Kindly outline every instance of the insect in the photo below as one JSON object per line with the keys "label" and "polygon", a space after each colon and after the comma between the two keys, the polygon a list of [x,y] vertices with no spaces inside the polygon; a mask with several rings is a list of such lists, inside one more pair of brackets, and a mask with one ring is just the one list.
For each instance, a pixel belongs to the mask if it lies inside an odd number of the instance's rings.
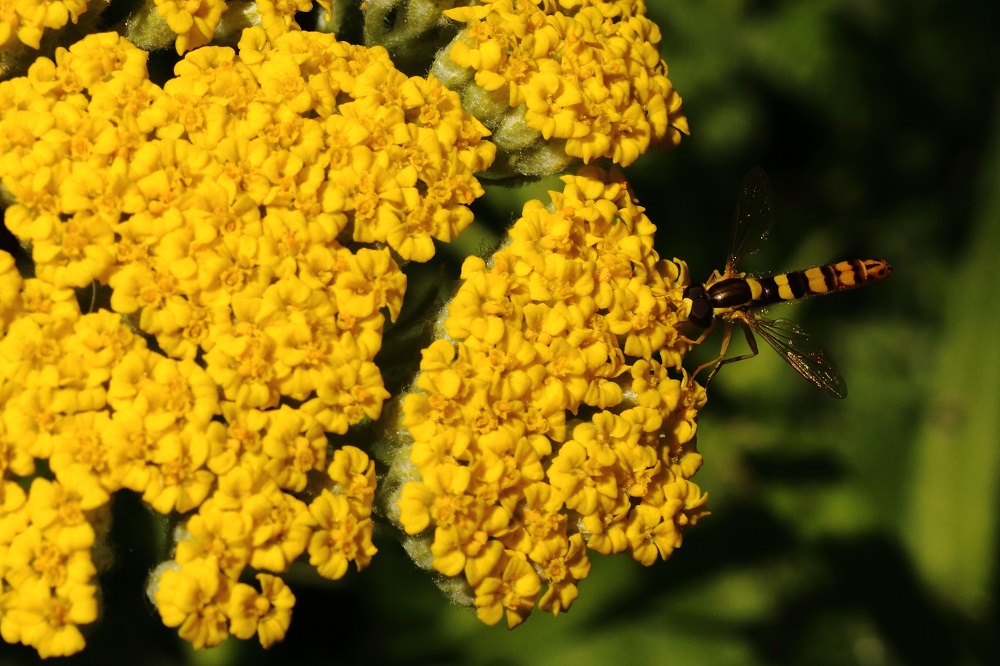
{"label": "insect", "polygon": [[[855,259],[756,279],[736,269],[741,258],[758,251],[769,234],[773,220],[770,186],[766,173],[758,167],[750,171],[744,181],[735,216],[732,244],[723,272],[715,271],[704,284],[690,285],[683,294],[693,302],[688,322],[703,330],[697,342],[703,341],[720,320],[725,328],[720,355],[711,361],[698,367],[692,376],[713,365],[706,386],[723,365],[750,358],[759,354],[754,333],[762,338],[801,375],[831,396],[843,399],[847,394],[846,384],[827,354],[795,323],[784,319],[770,320],[763,316],[763,309],[772,304],[851,289],[886,278],[892,269],[883,259]],[[748,354],[726,358],[735,323],[742,327],[750,349]]]}

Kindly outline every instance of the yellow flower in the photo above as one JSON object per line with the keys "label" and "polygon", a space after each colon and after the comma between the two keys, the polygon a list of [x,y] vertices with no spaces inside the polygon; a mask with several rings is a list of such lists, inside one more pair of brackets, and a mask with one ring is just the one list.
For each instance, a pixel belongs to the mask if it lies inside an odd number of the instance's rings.
{"label": "yellow flower", "polygon": [[283,639],[290,625],[292,608],[295,602],[295,597],[289,588],[280,578],[266,574],[258,574],[257,579],[261,587],[261,592],[257,592],[253,587],[244,583],[239,583],[233,586],[227,609],[232,634],[236,637],[246,639],[258,634],[261,645],[266,648]]}
{"label": "yellow flower", "polygon": [[221,409],[228,426],[227,438],[220,450],[214,451],[207,465],[215,474],[221,476],[232,470],[243,459],[260,452],[262,438],[269,419],[269,412],[258,410],[242,410],[234,403],[225,400],[221,404]]}
{"label": "yellow flower", "polygon": [[57,225],[50,234],[34,243],[32,247],[32,257],[36,265],[36,276],[58,287],[82,287],[105,275],[113,263],[114,257],[110,250],[113,236],[111,227],[107,220],[88,212],[77,212],[64,225]]}
{"label": "yellow flower", "polygon": [[266,611],[268,605],[266,599],[262,599],[257,591],[253,586],[243,583],[238,583],[232,587],[227,606],[227,614],[229,618],[229,630],[232,635],[241,639],[248,639],[256,634],[259,624],[260,614],[262,610]]}
{"label": "yellow flower", "polygon": [[88,521],[85,512],[101,506],[107,499],[106,494],[96,493],[82,495],[75,490],[69,490],[58,483],[35,477],[31,484],[27,501],[26,509],[33,524],[44,530],[50,531],[61,547],[72,549],[89,548],[94,542],[94,529]]}
{"label": "yellow flower", "polygon": [[237,580],[249,561],[251,546],[251,524],[247,516],[235,510],[223,510],[210,501],[203,504],[198,511],[184,525],[184,536],[178,541],[175,557],[178,564],[182,566],[200,559],[214,559],[219,569],[231,580]]}
{"label": "yellow flower", "polygon": [[[492,506],[488,499],[496,501],[495,497],[484,498],[475,491],[487,490],[483,488],[472,488],[470,493],[460,497],[438,498],[431,513],[437,525],[431,550],[434,568],[446,576],[456,576],[465,571],[467,580],[473,585],[477,583],[495,560],[499,551],[491,551],[491,545],[500,545],[490,538],[505,533],[511,517],[502,506]],[[456,515],[447,515],[453,510],[457,510]],[[482,474],[480,468],[472,471]]]}
{"label": "yellow flower", "polygon": [[221,334],[212,349],[205,355],[206,371],[212,379],[221,389],[226,399],[236,402],[242,408],[272,408],[278,403],[279,393],[275,384],[273,358],[276,342],[251,324],[234,327],[234,332]]}
{"label": "yellow flower", "polygon": [[144,492],[149,483],[153,473],[152,456],[156,446],[157,438],[145,428],[143,415],[136,411],[116,411],[106,429],[99,434],[106,448],[112,469],[113,477],[121,486],[140,493]]}
{"label": "yellow flower", "polygon": [[369,515],[375,492],[376,481],[374,464],[363,451],[353,446],[346,446],[335,451],[333,455],[333,459],[327,470],[327,474],[334,483],[333,492],[344,496],[350,501],[359,515]]}
{"label": "yellow flower", "polygon": [[[339,43],[331,36],[292,30],[291,12],[306,5],[264,3],[264,28],[247,31],[237,53],[227,48],[201,48],[177,64],[175,77],[161,88],[147,79],[145,53],[113,34],[91,35],[51,60],[38,59],[27,77],[4,83],[0,178],[15,200],[5,218],[13,232],[32,243],[37,272],[50,285],[22,284],[7,263],[7,294],[21,299],[0,304],[9,333],[0,345],[8,378],[3,390],[19,396],[4,427],[42,458],[53,454],[53,431],[67,441],[75,420],[60,420],[82,410],[107,410],[103,434],[77,453],[105,450],[107,469],[86,471],[66,446],[56,453],[55,467],[65,482],[86,485],[94,473],[110,489],[118,483],[140,492],[161,511],[195,509],[210,493],[215,475],[234,469],[241,456],[267,456],[267,472],[289,489],[304,489],[308,472],[326,464],[322,430],[340,433],[365,420],[378,418],[388,393],[373,359],[380,349],[385,315],[398,316],[407,280],[390,252],[409,258],[430,258],[433,238],[448,241],[472,221],[468,206],[482,191],[473,173],[489,166],[494,153],[486,129],[463,110],[457,95],[435,81],[404,76],[383,52]],[[233,406],[221,427],[239,422],[242,412],[275,408],[290,399],[302,404],[298,429],[276,424],[241,446],[210,421],[219,419],[218,389]],[[79,315],[71,289],[95,279],[112,287],[111,306],[157,343],[153,352],[107,311],[91,315],[69,344],[60,344]],[[159,3],[184,52],[214,32],[223,4],[183,5]],[[405,226],[429,213],[431,222],[416,236]],[[370,506],[370,492],[359,489],[358,508]]]}
{"label": "yellow flower", "polygon": [[190,424],[182,430],[172,429],[160,433],[148,460],[152,465],[148,482],[143,491],[143,499],[159,512],[166,513],[173,511],[183,513],[199,506],[209,494],[216,476],[204,467],[210,451],[221,442],[225,434],[222,424],[215,422],[203,431]]}
{"label": "yellow flower", "polygon": [[521,555],[505,553],[496,566],[492,575],[485,577],[475,588],[477,616],[480,620],[489,625],[497,624],[506,612],[507,626],[510,630],[521,623],[531,611],[541,587],[539,577],[529,563]]}
{"label": "yellow flower", "polygon": [[622,442],[614,447],[619,460],[619,484],[622,491],[630,497],[644,497],[653,481],[660,473],[661,464],[657,457],[657,452],[653,447],[642,445],[637,442]]}
{"label": "yellow flower", "polygon": [[378,549],[371,542],[373,526],[371,519],[364,514],[357,513],[354,506],[346,497],[336,495],[325,489],[308,507],[316,526],[309,544],[310,562],[321,576],[335,580],[341,578],[346,573],[349,563],[353,561],[359,570],[365,568]]}
{"label": "yellow flower", "polygon": [[257,577],[262,589],[261,596],[268,602],[268,608],[261,615],[258,627],[258,636],[262,647],[266,648],[283,639],[290,625],[291,617],[291,610],[295,602],[295,598],[289,587],[280,578],[259,573]]}
{"label": "yellow flower", "polygon": [[578,595],[576,582],[588,576],[590,569],[590,562],[587,556],[582,535],[574,534],[568,540],[564,538],[552,538],[540,541],[534,545],[530,554],[530,559],[538,564],[543,577],[548,586],[545,592],[539,600],[539,608],[555,615],[569,608]]}
{"label": "yellow flower", "polygon": [[662,513],[654,507],[644,504],[639,504],[631,513],[626,532],[630,549],[634,558],[643,564],[648,566],[652,564],[658,555],[665,559],[670,555],[675,547],[679,545],[680,538],[675,525],[672,521],[664,521]]}
{"label": "yellow flower", "polygon": [[196,649],[218,645],[229,635],[227,609],[232,583],[219,570],[212,558],[194,560],[183,566],[162,571],[153,596],[157,609],[165,626],[178,627],[180,636],[191,643]]}
{"label": "yellow flower", "polygon": [[423,482],[418,484],[410,483],[405,486],[399,505],[401,511],[400,520],[403,527],[409,534],[416,534],[423,531],[430,525],[432,518],[444,527],[450,527],[461,521],[468,512],[472,498],[464,494],[472,478],[467,467],[455,464],[444,464],[439,466],[430,468],[430,472]]}
{"label": "yellow flower", "polygon": [[350,425],[361,422],[364,418],[377,419],[381,413],[383,402],[391,395],[385,390],[379,368],[373,362],[353,360],[337,368],[328,384],[317,387],[317,397],[304,403],[303,409],[314,416],[328,432],[343,434]]}
{"label": "yellow flower", "polygon": [[251,523],[251,540],[252,546],[250,566],[279,573],[285,571],[294,560],[305,551],[312,533],[313,520],[305,503],[284,492],[272,480],[267,480],[262,487],[244,500],[240,511]]}
{"label": "yellow flower", "polygon": [[694,524],[709,512],[704,508],[707,498],[694,483],[682,478],[675,478],[669,473],[662,481],[662,486],[652,493],[648,501],[633,509],[626,532],[630,549],[634,558],[647,566],[653,563],[658,555],[665,560],[682,541],[681,528]]}
{"label": "yellow flower", "polygon": [[261,587],[260,593],[247,583],[238,583],[232,587],[227,611],[230,623],[230,630],[235,637],[247,639],[258,633],[262,647],[267,648],[284,638],[292,619],[292,608],[295,604],[295,596],[280,578],[266,574],[256,574]]}
{"label": "yellow flower", "polygon": [[257,0],[257,9],[261,18],[261,24],[271,39],[292,29],[297,29],[298,25],[294,20],[296,12],[307,12],[312,8],[311,0]]}
{"label": "yellow flower", "polygon": [[61,539],[57,531],[41,529],[33,524],[16,535],[10,543],[6,563],[7,570],[6,579],[12,587],[17,588],[32,579],[39,579],[52,588],[91,583],[97,572],[91,559],[89,548],[77,548]]}
{"label": "yellow flower", "polygon": [[108,402],[115,410],[126,411],[133,408],[139,410],[147,420],[147,426],[153,430],[161,430],[174,427],[182,429],[189,425],[198,429],[204,429],[212,418],[220,411],[216,386],[207,373],[193,361],[175,361],[146,350],[129,352],[112,371],[108,389]]}
{"label": "yellow flower", "polygon": [[555,135],[565,138],[584,136],[589,133],[589,129],[578,117],[574,108],[582,102],[582,94],[578,88],[565,85],[555,72],[543,71],[532,77],[529,84],[520,87],[527,109],[525,120],[532,126],[540,131],[546,141]]}
{"label": "yellow flower", "polygon": [[53,434],[60,416],[60,398],[66,399],[66,392],[58,392],[47,386],[42,386],[37,388],[25,389],[7,400],[2,416],[7,437],[16,442],[32,457],[43,458],[51,455],[53,444]]}
{"label": "yellow flower", "polygon": [[581,518],[581,530],[587,537],[587,547],[604,555],[614,554],[625,551],[628,545],[626,533],[626,520],[631,509],[631,504],[620,494],[618,500],[611,510],[603,514],[592,514]]}
{"label": "yellow flower", "polygon": [[519,503],[515,514],[515,529],[503,537],[504,543],[511,549],[526,553],[531,552],[532,544],[541,542],[564,533],[567,525],[567,515],[562,511],[564,504],[560,495],[551,485],[543,482],[536,482],[526,487],[523,492],[525,501]]}
{"label": "yellow flower", "polygon": [[72,337],[65,342],[73,362],[84,370],[86,386],[101,385],[108,381],[113,370],[129,352],[145,349],[145,341],[124,324],[120,315],[105,310],[98,311],[84,315],[75,323]]}
{"label": "yellow flower", "polygon": [[18,641],[35,648],[40,657],[67,656],[82,649],[85,642],[78,626],[92,623],[97,619],[98,613],[95,587],[91,585],[71,584],[52,588],[41,579],[33,579],[22,584],[5,604],[4,639]]}
{"label": "yellow flower", "polygon": [[48,464],[58,480],[68,486],[76,485],[69,480],[79,475],[86,479],[85,484],[99,483],[109,494],[120,487],[119,475],[109,454],[107,441],[102,439],[100,434],[110,427],[111,419],[107,411],[85,411],[62,418],[57,423],[53,439],[53,448]]}
{"label": "yellow flower", "polygon": [[614,465],[615,461],[614,453],[593,441],[581,442],[590,428],[590,424],[580,424],[574,431],[574,439],[563,445],[548,471],[549,481],[560,493],[568,509],[575,510],[585,516],[610,509],[618,494]]}
{"label": "yellow flower", "polygon": [[[38,0],[25,0],[21,2],[13,3],[8,11],[3,12],[2,19],[11,31],[16,30],[17,37],[24,44],[36,49],[40,48],[40,40],[45,28],[55,29],[62,28],[70,20],[75,23],[86,8],[86,0],[65,0],[57,2],[42,2]],[[2,39],[0,44],[8,40]]]}
{"label": "yellow flower", "polygon": [[57,287],[39,279],[26,279],[24,283],[20,294],[22,307],[26,315],[34,322],[42,326],[52,326],[52,333],[58,336],[77,321],[80,317],[80,308],[72,289]]}
{"label": "yellow flower", "polygon": [[283,405],[277,410],[269,411],[270,419],[267,431],[261,441],[261,451],[268,457],[263,467],[270,477],[282,488],[296,492],[303,491],[307,482],[307,472],[324,467],[326,456],[326,438],[319,423],[303,412]]}
{"label": "yellow flower", "polygon": [[[27,449],[15,440],[8,437],[4,421],[0,418],[0,477],[7,479],[12,476],[27,477],[33,474],[35,470],[34,458],[28,453]],[[0,488],[0,513],[7,504],[7,498],[3,495],[7,487],[4,483]]]}

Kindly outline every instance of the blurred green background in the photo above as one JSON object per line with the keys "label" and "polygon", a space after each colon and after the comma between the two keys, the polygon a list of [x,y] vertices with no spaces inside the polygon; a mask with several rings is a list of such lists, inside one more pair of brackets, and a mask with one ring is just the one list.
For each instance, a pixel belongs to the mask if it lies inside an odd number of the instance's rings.
{"label": "blurred green background", "polygon": [[[136,536],[105,589],[105,617],[73,663],[267,663],[586,664],[998,664],[998,480],[1000,465],[1000,301],[995,265],[1000,246],[1000,47],[1000,4],[935,0],[646,0],[664,33],[663,52],[691,123],[692,135],[670,154],[646,156],[626,171],[657,229],[659,251],[686,260],[698,281],[725,262],[733,211],[742,176],[756,164],[770,173],[778,219],[767,247],[744,267],[764,274],[852,257],[886,257],[895,269],[888,281],[858,291],[785,307],[778,315],[796,319],[834,356],[850,388],[846,401],[831,400],[800,378],[767,348],[756,359],[726,367],[713,383],[698,432],[705,465],[694,480],[710,494],[713,513],[692,530],[670,560],[646,569],[624,556],[592,559],[594,567],[570,613],[556,618],[537,612],[520,628],[484,627],[469,610],[451,606],[391,539],[383,538],[371,568],[335,584],[292,581],[299,601],[287,641],[266,653],[250,642],[191,654],[136,596],[152,558],[151,534]],[[526,192],[495,189],[477,211],[482,219],[507,224]],[[32,663],[32,651],[3,647],[0,663]]]}

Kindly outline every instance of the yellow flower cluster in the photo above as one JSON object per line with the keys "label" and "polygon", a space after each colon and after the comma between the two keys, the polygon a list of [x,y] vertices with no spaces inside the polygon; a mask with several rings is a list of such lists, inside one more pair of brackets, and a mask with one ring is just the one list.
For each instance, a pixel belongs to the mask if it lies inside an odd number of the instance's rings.
{"label": "yellow flower cluster", "polygon": [[[285,635],[294,598],[279,578],[259,575],[260,591],[237,581],[246,567],[280,574],[302,555],[325,577],[341,578],[351,562],[363,569],[373,556],[371,510],[375,486],[374,465],[360,449],[345,445],[330,453],[327,435],[379,416],[387,393],[374,357],[381,347],[385,313],[397,317],[407,282],[393,256],[422,261],[434,254],[433,239],[448,241],[472,220],[467,205],[482,192],[473,173],[489,166],[494,151],[481,124],[462,110],[457,96],[432,80],[407,77],[395,70],[384,51],[342,44],[329,35],[291,31],[272,41],[258,28],[245,31],[239,56],[230,48],[204,48],[189,53],[162,88],[147,79],[146,54],[115,34],[92,35],[50,59],[37,59],[26,76],[0,83],[0,184],[14,203],[5,212],[6,225],[31,251],[37,278],[21,280],[9,255],[0,254],[0,452],[0,565],[3,639],[31,644],[43,655],[71,654],[84,646],[77,626],[93,621],[97,607],[89,549],[96,539],[89,522],[119,488],[132,489],[158,512],[192,513],[175,535],[176,553],[154,579],[151,592],[164,621],[198,646],[216,644],[230,634],[271,643]],[[96,282],[110,286],[110,310],[81,314],[74,290]],[[14,479],[33,476],[36,460],[44,460],[53,480],[34,479],[26,496]]]}
{"label": "yellow flower cluster", "polygon": [[81,15],[87,11],[88,2],[104,6],[103,0],[6,0],[0,4],[0,48],[5,48],[15,37],[23,44],[36,49],[40,47],[42,35],[46,29],[58,29],[63,27],[69,22],[76,23]]}
{"label": "yellow flower cluster", "polygon": [[520,623],[535,605],[556,615],[569,607],[590,567],[586,549],[607,555],[626,551],[647,566],[681,544],[681,530],[705,514],[706,497],[690,479],[702,462],[694,444],[696,414],[705,401],[704,390],[685,375],[673,378],[690,343],[677,330],[688,315],[682,293],[689,280],[683,261],[660,261],[652,247],[654,227],[633,200],[622,177],[590,167],[564,179],[564,192],[552,192],[552,206],[530,201],[509,232],[509,242],[487,262],[471,257],[462,268],[464,282],[446,310],[441,338],[425,349],[414,389],[403,398],[401,431],[412,437],[394,459],[389,481],[402,485],[393,498],[399,512],[393,517],[411,537],[406,548],[419,562],[447,577],[464,577],[481,620],[493,625],[505,614],[510,628]]}
{"label": "yellow flower cluster", "polygon": [[300,432],[303,424],[293,409],[283,409],[270,415],[270,425],[260,429],[269,414],[259,413],[229,429],[229,455],[241,447],[249,448],[238,465],[218,477],[215,491],[177,532],[175,558],[161,565],[149,591],[166,626],[179,627],[179,634],[197,648],[217,645],[230,635],[246,640],[256,634],[264,648],[283,638],[289,626],[295,596],[280,578],[269,574],[257,574],[261,591],[239,581],[246,568],[282,573],[304,553],[321,577],[340,579],[353,561],[359,570],[367,566],[377,550],[372,543],[371,509],[375,487],[374,465],[361,450],[348,445],[336,451],[327,470],[326,487],[312,490],[309,504],[288,493],[283,473],[298,467],[308,470],[325,457],[325,440],[315,427],[313,440]]}
{"label": "yellow flower cluster", "polygon": [[59,288],[83,286],[96,279],[113,287],[112,307],[133,317],[170,357],[192,360],[202,355],[208,375],[241,408],[274,408],[283,397],[297,401],[329,431],[340,433],[364,418],[376,418],[386,395],[372,358],[380,348],[385,308],[396,317],[406,282],[385,244],[405,259],[423,261],[434,254],[433,238],[448,241],[472,220],[467,205],[482,192],[473,174],[488,165],[494,151],[482,126],[462,111],[456,95],[431,80],[405,77],[393,68],[384,51],[341,44],[328,35],[291,32],[268,44],[260,28],[246,32],[239,58],[229,48],[206,48],[188,55],[162,90],[145,77],[145,53],[110,34],[92,36],[58,55],[57,62],[38,60],[26,78],[0,83],[0,178],[17,203],[7,211],[7,228],[31,246],[38,276]]}
{"label": "yellow flower cluster", "polygon": [[[22,642],[35,648],[42,657],[71,655],[85,644],[79,626],[93,622],[99,615],[91,549],[107,525],[104,513],[110,488],[115,485],[108,448],[113,440],[106,406],[111,364],[133,345],[131,332],[121,328],[115,316],[90,315],[89,321],[82,320],[72,290],[57,290],[37,279],[22,280],[10,255],[0,251],[0,320],[6,332],[0,340],[0,601],[0,633],[7,642]],[[36,473],[36,459],[45,459],[56,480],[33,478],[29,488],[26,479]],[[118,438],[116,453],[123,453],[128,444]]]}
{"label": "yellow flower cluster", "polygon": [[[320,424],[306,413],[286,406],[270,410],[240,410],[234,402],[219,403],[217,386],[193,361],[157,355],[113,313],[103,310],[81,316],[71,289],[55,290],[39,279],[21,281],[10,256],[0,252],[0,318],[10,323],[0,343],[0,473],[0,572],[4,613],[0,625],[4,640],[32,645],[43,656],[70,655],[84,646],[78,626],[97,619],[97,598],[91,549],[97,537],[94,527],[115,491],[127,487],[160,512],[197,510],[178,532],[176,554],[156,582],[155,598],[165,624],[181,627],[181,635],[198,646],[218,644],[231,633],[245,639],[257,633],[265,645],[281,638],[288,625],[293,598],[280,580],[261,575],[263,596],[237,580],[247,567],[279,573],[305,552],[322,577],[343,577],[350,562],[365,568],[373,555],[371,509],[375,486],[374,465],[362,451],[349,445],[336,450],[327,467],[327,440]],[[27,496],[15,479],[34,476],[36,460],[45,460],[55,480],[33,479]]]}
{"label": "yellow flower cluster", "polygon": [[[659,57],[660,30],[646,17],[644,0],[484,0],[474,6],[445,10],[445,15],[466,25],[448,50],[448,58],[440,58],[432,71],[453,88],[471,86],[462,91],[470,109],[494,131],[496,144],[507,153],[514,169],[531,174],[535,161],[558,163],[558,154],[586,162],[605,157],[624,167],[632,163],[651,146],[672,147],[689,131],[679,98],[667,76],[667,64]],[[550,155],[538,157],[539,145]]]}
{"label": "yellow flower cluster", "polygon": [[[0,500],[0,572],[3,582],[2,600],[3,614],[0,618],[0,633],[8,643],[20,642],[35,648],[41,657],[63,656],[77,652],[85,643],[79,627],[94,622],[98,615],[97,589],[93,582],[96,571],[90,552],[97,533],[87,518],[98,507],[93,498],[68,489],[56,482],[35,478],[27,494],[16,482],[4,480]],[[21,453],[4,450],[20,459],[8,462],[10,469],[26,464]]]}

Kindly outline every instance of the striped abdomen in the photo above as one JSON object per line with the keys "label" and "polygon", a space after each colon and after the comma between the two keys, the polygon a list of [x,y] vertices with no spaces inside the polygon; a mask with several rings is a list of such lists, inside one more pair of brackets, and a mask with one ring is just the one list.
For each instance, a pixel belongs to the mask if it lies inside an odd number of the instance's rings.
{"label": "striped abdomen", "polygon": [[793,300],[815,295],[820,295],[859,287],[867,282],[881,280],[888,276],[891,267],[883,260],[850,260],[772,276],[755,280],[748,277],[748,281],[758,282],[757,290],[751,285],[753,297],[749,307],[756,307],[768,305],[781,301]]}
{"label": "striped abdomen", "polygon": [[860,287],[866,283],[883,279],[888,276],[891,269],[885,260],[868,259],[864,260],[851,260],[760,278],[746,276],[725,278],[705,286],[708,302],[718,315],[740,310],[762,307],[776,303]]}

